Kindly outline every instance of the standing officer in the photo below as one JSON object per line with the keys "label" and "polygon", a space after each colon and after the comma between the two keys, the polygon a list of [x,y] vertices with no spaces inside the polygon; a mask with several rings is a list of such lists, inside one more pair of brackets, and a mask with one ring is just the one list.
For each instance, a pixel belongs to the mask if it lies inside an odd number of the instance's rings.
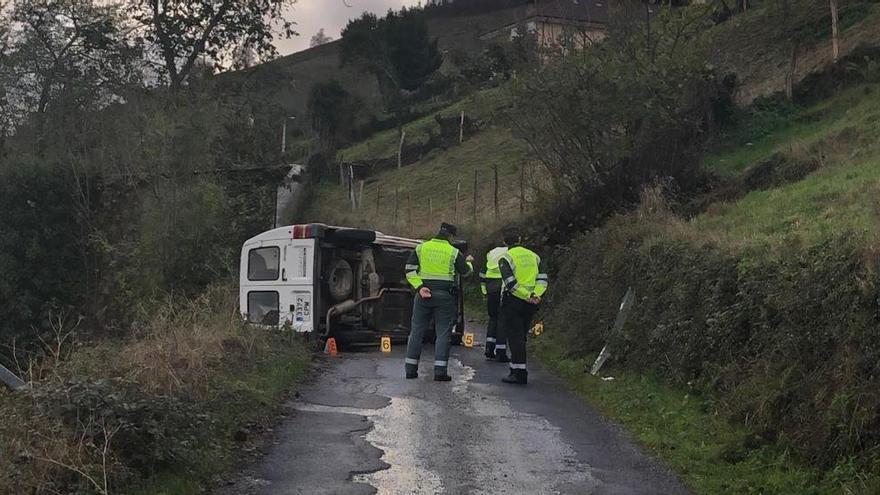
{"label": "standing officer", "polygon": [[438,234],[432,239],[417,246],[410,256],[406,266],[406,276],[408,281],[416,291],[413,307],[411,330],[408,340],[405,367],[407,379],[418,378],[418,367],[424,335],[433,320],[436,332],[434,374],[434,381],[451,381],[447,370],[451,342],[450,341],[451,331],[457,319],[458,308],[456,276],[468,277],[473,271],[472,256],[465,257],[451,243],[458,230],[455,226],[446,223],[442,223]]}
{"label": "standing officer", "polygon": [[540,257],[532,251],[521,246],[521,236],[518,231],[511,229],[505,233],[505,243],[510,248],[499,261],[499,267],[505,287],[501,305],[500,333],[505,336],[511,352],[510,367],[510,375],[501,379],[504,383],[527,384],[526,351],[526,336],[531,326],[534,315],[548,286],[548,278],[543,269]]}
{"label": "standing officer", "polygon": [[497,342],[497,336],[498,321],[501,299],[502,286],[501,273],[499,267],[499,260],[507,251],[507,246],[499,246],[487,252],[485,267],[480,272],[481,291],[487,303],[487,310],[489,317],[485,349],[485,355],[487,359],[497,359],[502,362],[507,362],[506,341]]}

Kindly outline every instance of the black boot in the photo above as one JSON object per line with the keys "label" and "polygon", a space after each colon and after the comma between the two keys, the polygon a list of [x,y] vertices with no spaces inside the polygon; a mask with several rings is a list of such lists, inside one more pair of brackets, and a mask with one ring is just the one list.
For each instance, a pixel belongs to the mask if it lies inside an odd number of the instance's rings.
{"label": "black boot", "polygon": [[508,363],[511,361],[510,360],[507,354],[507,350],[506,349],[502,349],[500,350],[496,350],[496,358],[497,362],[504,363]]}
{"label": "black boot", "polygon": [[488,359],[494,359],[495,357],[495,343],[493,342],[487,342],[485,345],[485,357]]}
{"label": "black boot", "polygon": [[528,375],[527,370],[519,369],[512,369],[510,375],[501,379],[505,383],[515,384],[526,385],[528,381]]}
{"label": "black boot", "polygon": [[414,379],[418,377],[418,367],[415,365],[409,364],[405,364],[406,379]]}

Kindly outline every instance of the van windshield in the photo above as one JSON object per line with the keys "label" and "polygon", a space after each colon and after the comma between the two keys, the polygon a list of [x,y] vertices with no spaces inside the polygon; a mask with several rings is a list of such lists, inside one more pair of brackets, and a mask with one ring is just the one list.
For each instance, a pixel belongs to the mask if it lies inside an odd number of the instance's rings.
{"label": "van windshield", "polygon": [[279,275],[279,269],[280,247],[264,247],[250,250],[248,260],[248,281],[273,281],[278,279]]}

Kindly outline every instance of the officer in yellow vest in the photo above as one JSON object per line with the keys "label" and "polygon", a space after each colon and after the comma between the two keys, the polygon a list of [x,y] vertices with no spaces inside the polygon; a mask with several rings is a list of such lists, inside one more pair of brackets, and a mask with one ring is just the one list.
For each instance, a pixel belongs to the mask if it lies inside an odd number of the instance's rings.
{"label": "officer in yellow vest", "polygon": [[434,381],[451,381],[448,371],[448,362],[451,332],[457,318],[458,311],[457,276],[468,277],[473,271],[472,256],[465,257],[451,243],[458,230],[455,226],[443,222],[438,233],[433,239],[419,244],[410,256],[406,266],[406,276],[408,281],[415,290],[411,330],[408,340],[405,367],[407,379],[418,378],[418,367],[424,335],[433,321],[436,332],[434,374]]}
{"label": "officer in yellow vest", "polygon": [[507,362],[506,342],[497,340],[497,331],[502,289],[501,273],[499,267],[499,260],[507,251],[507,246],[500,246],[488,251],[486,258],[486,263],[480,273],[480,281],[481,291],[487,304],[487,310],[489,317],[485,349],[485,355],[487,359],[496,359],[502,362]]}
{"label": "officer in yellow vest", "polygon": [[526,364],[526,336],[532,324],[532,320],[548,287],[548,278],[543,269],[540,257],[535,253],[521,245],[521,234],[512,229],[505,232],[505,243],[509,248],[499,261],[499,268],[503,279],[504,289],[502,297],[499,327],[500,334],[506,338],[510,353],[510,375],[501,379],[506,383],[527,385],[528,375]]}

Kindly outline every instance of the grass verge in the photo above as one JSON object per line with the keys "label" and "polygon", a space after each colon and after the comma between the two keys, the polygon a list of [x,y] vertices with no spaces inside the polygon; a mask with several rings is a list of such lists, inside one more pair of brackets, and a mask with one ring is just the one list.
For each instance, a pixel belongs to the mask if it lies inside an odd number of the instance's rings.
{"label": "grass verge", "polygon": [[260,431],[273,422],[287,392],[305,379],[311,355],[306,346],[276,331],[247,326],[239,320],[236,295],[227,287],[214,287],[195,301],[170,303],[150,313],[150,317],[127,338],[78,340],[74,329],[60,321],[56,350],[28,367],[33,386],[28,392],[11,395],[0,403],[0,458],[14,460],[0,464],[0,493],[125,493],[137,495],[184,495],[202,493],[222,475],[236,467],[247,452],[255,451]]}
{"label": "grass verge", "polygon": [[[568,358],[562,346],[550,334],[531,341],[531,349],[537,358],[563,379],[576,394],[599,409],[603,414],[621,425],[647,452],[663,461],[679,474],[682,480],[698,495],[757,494],[796,495],[869,494],[879,487],[876,477],[855,474],[855,462],[843,462],[825,472],[806,466],[787,451],[756,439],[746,430],[724,420],[712,399],[666,385],[653,375],[606,366],[596,378],[587,372],[592,363],[590,358]],[[602,381],[603,377],[613,376],[614,380]]]}

